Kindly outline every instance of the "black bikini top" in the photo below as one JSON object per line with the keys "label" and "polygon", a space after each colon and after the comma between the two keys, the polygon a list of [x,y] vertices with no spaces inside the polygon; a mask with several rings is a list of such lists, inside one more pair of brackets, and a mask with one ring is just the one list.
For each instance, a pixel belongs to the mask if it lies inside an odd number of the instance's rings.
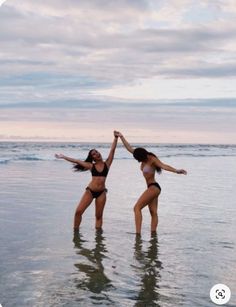
{"label": "black bikini top", "polygon": [[106,177],[108,173],[109,170],[106,163],[104,163],[104,167],[102,171],[101,172],[97,171],[97,170],[95,166],[95,164],[93,164],[91,171],[92,176]]}

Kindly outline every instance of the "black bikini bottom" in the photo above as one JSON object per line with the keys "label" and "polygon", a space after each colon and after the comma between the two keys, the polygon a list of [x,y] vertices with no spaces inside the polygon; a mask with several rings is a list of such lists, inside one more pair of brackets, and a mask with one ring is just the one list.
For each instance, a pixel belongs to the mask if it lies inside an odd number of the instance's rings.
{"label": "black bikini bottom", "polygon": [[91,194],[93,198],[97,199],[103,192],[107,192],[108,190],[106,188],[100,191],[94,191],[88,187],[86,187],[86,190],[90,191]]}
{"label": "black bikini bottom", "polygon": [[161,192],[161,187],[160,186],[157,182],[153,182],[153,183],[148,184],[148,188],[151,186],[156,186]]}

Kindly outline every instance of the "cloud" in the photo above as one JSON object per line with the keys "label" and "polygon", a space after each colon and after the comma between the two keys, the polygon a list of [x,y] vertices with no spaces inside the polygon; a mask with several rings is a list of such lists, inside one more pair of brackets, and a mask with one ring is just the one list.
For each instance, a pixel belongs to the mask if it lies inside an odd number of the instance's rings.
{"label": "cloud", "polygon": [[[143,130],[150,115],[152,117],[148,125],[151,130],[157,122],[167,129],[169,124],[178,130],[190,129],[191,122],[188,118],[193,118],[194,123],[201,122],[203,128],[208,129],[202,112],[207,110],[217,115],[218,121],[223,120],[230,108],[234,109],[234,104],[229,105],[229,100],[190,100],[184,101],[179,98],[205,98],[236,97],[236,91],[233,85],[236,75],[235,53],[236,49],[235,1],[227,0],[201,0],[197,1],[187,0],[122,0],[118,1],[110,0],[45,0],[8,0],[0,8],[0,107],[4,114],[0,117],[4,122],[18,120],[12,113],[18,106],[22,120],[30,121],[30,115],[34,118],[35,122],[44,120],[50,122],[60,121],[66,113],[65,119],[74,123],[80,115],[90,124],[97,120],[99,123],[108,122],[108,116],[117,123],[135,125],[141,123]],[[141,106],[143,102],[150,112],[155,111],[157,115],[144,112],[145,108]],[[138,102],[128,99],[134,93]],[[31,110],[27,116],[23,110],[27,108]],[[12,109],[2,108],[11,103]],[[175,122],[167,116],[179,119]],[[97,114],[94,110],[106,112]],[[87,111],[92,117],[85,117]],[[130,114],[136,114],[138,121]],[[108,113],[113,110],[119,114]],[[123,97],[122,101],[114,97]],[[157,101],[159,97],[167,99]],[[217,129],[217,123],[211,126]],[[236,116],[233,110],[231,115]],[[34,105],[36,112],[32,111]]]}
{"label": "cloud", "polygon": [[101,101],[82,101],[72,102],[67,105],[57,102],[49,104],[37,103],[34,106],[25,104],[10,106],[0,106],[0,129],[3,136],[8,139],[16,138],[33,139],[53,139],[85,141],[110,141],[112,130],[117,129],[124,131],[131,141],[164,142],[232,143],[236,142],[235,135],[236,123],[235,119],[236,111],[236,99],[226,101],[222,100],[182,101],[150,102],[146,104],[137,103],[133,106],[133,102],[123,102],[123,105],[118,101],[110,103],[107,100],[101,103]]}
{"label": "cloud", "polygon": [[119,0],[67,0],[37,0],[8,0],[1,6],[0,13],[0,130],[3,138],[69,139],[99,141],[110,140],[112,129],[122,129],[135,140],[151,142],[156,140],[166,142],[230,142],[235,143],[236,92],[235,88],[236,66],[235,55],[236,47],[235,0],[167,0]]}
{"label": "cloud", "polygon": [[180,107],[186,109],[186,110],[192,107],[200,107],[198,108],[204,111],[205,107],[225,109],[230,108],[236,109],[236,98],[226,98],[204,99],[170,99],[150,100],[146,100],[144,104],[142,99],[138,100],[126,99],[120,99],[118,100],[110,98],[104,97],[99,99],[95,97],[89,99],[83,98],[72,100],[57,99],[53,101],[39,101],[24,102],[8,104],[0,104],[0,109],[25,109],[23,108],[32,109],[72,109],[73,111],[76,109],[80,110],[87,109],[87,110],[91,109],[98,110],[96,109],[104,110],[109,109],[114,111],[118,110],[120,111],[121,109],[126,111],[132,109],[137,110],[141,110],[145,109],[150,110],[156,110],[162,107],[173,107],[177,108]]}
{"label": "cloud", "polygon": [[224,65],[220,64],[220,65],[212,65],[204,63],[199,67],[183,68],[165,68],[167,69],[161,71],[160,74],[166,75],[170,77],[170,76],[179,78],[180,77],[193,77],[191,78],[198,77],[209,77],[213,78],[224,77],[235,77],[236,73],[236,62],[231,62],[233,63],[228,63]]}

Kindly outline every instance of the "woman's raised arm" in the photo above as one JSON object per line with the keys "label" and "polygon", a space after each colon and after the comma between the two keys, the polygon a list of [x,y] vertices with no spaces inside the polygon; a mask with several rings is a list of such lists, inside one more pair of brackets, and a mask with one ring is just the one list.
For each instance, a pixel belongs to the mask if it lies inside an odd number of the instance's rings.
{"label": "woman's raised arm", "polygon": [[62,154],[55,154],[55,157],[58,159],[63,159],[67,161],[75,164],[79,164],[80,165],[86,169],[91,169],[92,167],[92,163],[89,162],[85,162],[81,160],[72,158],[64,155]]}
{"label": "woman's raised arm", "polygon": [[113,161],[116,148],[118,139],[118,137],[115,133],[115,130],[114,133],[114,139],[110,149],[110,152],[107,159],[106,158],[106,163],[109,168],[110,166],[111,165]]}
{"label": "woman's raised arm", "polygon": [[120,132],[116,131],[115,130],[115,134],[119,136],[123,144],[127,150],[131,153],[135,152],[134,151],[134,149],[128,142]]}

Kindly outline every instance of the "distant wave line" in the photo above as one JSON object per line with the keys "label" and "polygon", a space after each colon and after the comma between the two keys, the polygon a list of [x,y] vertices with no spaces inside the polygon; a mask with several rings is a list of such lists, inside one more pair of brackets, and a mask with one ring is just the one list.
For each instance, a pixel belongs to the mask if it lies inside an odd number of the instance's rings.
{"label": "distant wave line", "polygon": [[[183,157],[201,158],[204,157],[210,158],[217,157],[234,157],[236,156],[236,152],[235,154],[190,154],[180,154],[162,155],[158,155],[158,157],[162,159],[163,158]],[[50,158],[33,157],[29,156],[27,157],[15,157],[8,159],[4,159],[0,160],[0,164],[6,164],[12,162],[20,161],[29,162],[36,162],[55,161],[59,161],[52,156],[51,160]],[[133,157],[131,156],[129,157],[115,157],[114,160],[133,160]]]}

